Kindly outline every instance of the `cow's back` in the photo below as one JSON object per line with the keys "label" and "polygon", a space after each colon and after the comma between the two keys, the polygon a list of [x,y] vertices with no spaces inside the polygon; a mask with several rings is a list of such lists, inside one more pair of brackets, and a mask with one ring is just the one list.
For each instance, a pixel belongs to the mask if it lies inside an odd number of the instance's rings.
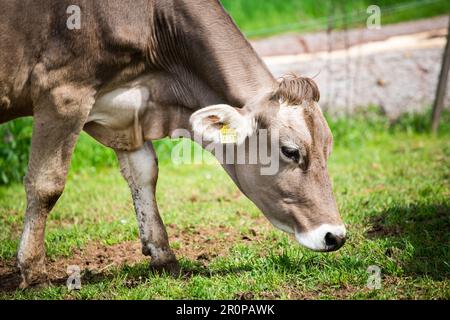
{"label": "cow's back", "polygon": [[24,0],[18,1],[0,0],[0,6],[3,12],[0,21],[0,123],[7,121],[19,116],[30,115],[32,111],[32,105],[40,91],[44,91],[67,81],[78,83],[91,81],[99,86],[112,79],[132,62],[141,63],[140,56],[147,43],[151,23],[149,11],[153,1],[143,0],[136,1],[126,0],[93,1],[83,0],[76,2],[81,10],[80,28],[71,29],[66,26],[70,14],[66,9],[74,3],[69,0]]}

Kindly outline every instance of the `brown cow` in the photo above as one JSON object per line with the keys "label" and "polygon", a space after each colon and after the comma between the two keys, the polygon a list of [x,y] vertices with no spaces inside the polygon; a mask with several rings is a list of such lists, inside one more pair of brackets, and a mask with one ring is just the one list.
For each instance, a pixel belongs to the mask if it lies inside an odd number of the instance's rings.
{"label": "brown cow", "polygon": [[[243,193],[253,201],[276,227],[293,234],[300,243],[313,250],[330,251],[338,249],[345,241],[345,230],[334,199],[326,165],[332,144],[332,135],[316,102],[320,98],[313,80],[291,76],[277,82],[218,2],[210,0],[116,0],[100,1],[78,0],[0,0],[2,15],[0,23],[0,123],[22,116],[34,116],[34,123],[28,172],[24,180],[27,197],[25,224],[18,252],[18,263],[23,279],[22,288],[46,280],[44,238],[46,218],[63,191],[71,156],[79,134],[84,129],[96,139],[116,151],[124,176],[130,187],[134,202],[144,254],[152,256],[152,265],[175,270],[179,267],[169,246],[167,234],[156,205],[157,160],[151,141],[172,135],[175,129],[183,128],[203,137],[206,142],[220,143],[221,131],[226,127],[236,138],[234,146],[238,147],[253,136],[265,130],[280,143],[275,149],[280,166],[273,175],[262,175],[260,161],[252,164],[223,163],[225,169]],[[78,27],[69,23],[76,13],[78,7]]]}

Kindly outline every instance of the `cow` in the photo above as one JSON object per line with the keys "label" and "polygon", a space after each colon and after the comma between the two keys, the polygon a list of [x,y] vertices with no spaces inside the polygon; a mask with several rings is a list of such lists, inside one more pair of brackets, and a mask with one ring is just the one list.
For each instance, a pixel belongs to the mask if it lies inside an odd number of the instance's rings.
{"label": "cow", "polygon": [[34,116],[33,129],[27,174],[24,179],[27,201],[25,220],[17,255],[17,263],[21,273],[21,288],[46,282],[44,238],[47,216],[63,192],[72,153],[80,132],[84,130],[102,144],[115,150],[123,176],[130,188],[136,213],[143,254],[151,257],[151,267],[177,272],[179,265],[169,245],[168,236],[158,210],[155,195],[158,172],[158,164],[152,140],[171,136],[176,129],[183,128],[204,137],[206,141],[218,143],[222,128],[232,129],[237,147],[259,131],[278,132],[279,146],[276,152],[280,166],[274,175],[261,175],[261,163],[251,164],[224,163],[223,167],[237,186],[263,213],[274,226],[293,235],[299,243],[315,251],[333,251],[341,247],[345,241],[346,231],[335,201],[326,163],[332,148],[332,135],[318,104],[320,92],[312,79],[291,75],[276,80],[217,0],[114,0],[100,1],[78,0],[0,0],[3,13],[0,23],[0,123],[24,116]]}

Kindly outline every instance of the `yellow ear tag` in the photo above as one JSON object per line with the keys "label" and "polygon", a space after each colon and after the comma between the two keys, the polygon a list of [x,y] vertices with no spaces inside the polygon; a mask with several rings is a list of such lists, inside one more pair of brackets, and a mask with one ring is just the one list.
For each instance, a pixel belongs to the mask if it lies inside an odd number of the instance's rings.
{"label": "yellow ear tag", "polygon": [[236,143],[237,141],[237,133],[235,129],[234,128],[230,128],[227,124],[224,124],[220,130],[220,140],[222,144],[232,143]]}

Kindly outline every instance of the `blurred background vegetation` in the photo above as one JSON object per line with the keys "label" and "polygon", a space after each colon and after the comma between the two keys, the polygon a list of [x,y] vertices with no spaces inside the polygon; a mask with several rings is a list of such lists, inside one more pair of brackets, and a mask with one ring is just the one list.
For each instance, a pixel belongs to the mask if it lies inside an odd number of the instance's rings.
{"label": "blurred background vegetation", "polygon": [[383,14],[382,19],[383,24],[413,20],[445,14],[450,11],[450,1],[446,0],[380,0],[376,1],[370,0],[281,0],[220,0],[225,8],[230,14],[241,29],[249,37],[260,37],[285,32],[303,32],[325,30],[331,25],[335,28],[362,26],[366,23],[368,6],[375,4],[381,8]]}

